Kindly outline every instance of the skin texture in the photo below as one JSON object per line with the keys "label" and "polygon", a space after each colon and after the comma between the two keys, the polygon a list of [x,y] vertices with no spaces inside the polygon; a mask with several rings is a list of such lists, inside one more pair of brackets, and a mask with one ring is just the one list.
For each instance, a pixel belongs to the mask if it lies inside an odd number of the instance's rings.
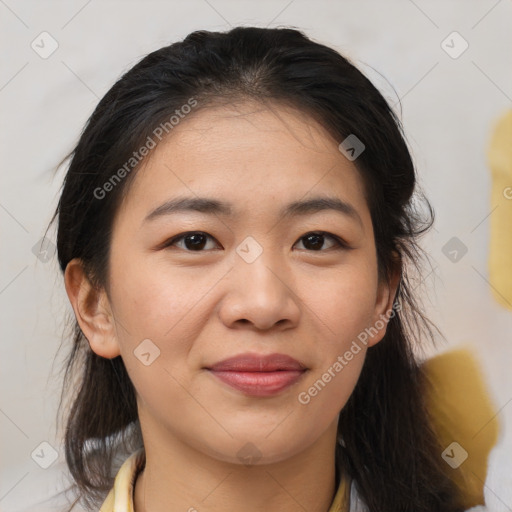
{"label": "skin texture", "polygon": [[[307,404],[299,403],[298,394],[308,390],[349,348],[363,330],[374,325],[392,307],[399,276],[387,282],[378,282],[376,252],[370,213],[364,197],[363,182],[355,166],[338,149],[338,143],[321,126],[302,113],[275,104],[267,106],[248,102],[214,107],[199,111],[182,121],[145,159],[127,196],[116,215],[111,248],[110,294],[92,289],[77,258],[68,265],[65,275],[66,290],[80,325],[93,351],[106,359],[121,355],[137,393],[137,401],[147,460],[146,467],[135,483],[135,511],[201,510],[292,511],[303,509],[312,512],[327,511],[336,492],[334,456],[338,415],[357,383],[367,348],[383,339],[385,325]],[[309,368],[298,383],[271,397],[250,397],[219,381],[203,367],[244,352],[289,354]],[[143,223],[146,214],[176,196],[207,196],[233,203],[234,217],[184,211]],[[288,203],[320,196],[337,197],[353,205],[362,223],[331,209],[285,219],[277,212]],[[200,251],[182,239],[165,248],[164,242],[188,230],[208,233]],[[160,350],[159,356],[147,367],[133,353],[146,338]],[[235,250],[250,235],[264,251],[249,264]],[[316,246],[303,237],[313,231],[325,231],[346,241],[351,249],[338,248],[336,240],[326,235]],[[238,453],[243,447],[255,456],[253,465],[246,465]]]}

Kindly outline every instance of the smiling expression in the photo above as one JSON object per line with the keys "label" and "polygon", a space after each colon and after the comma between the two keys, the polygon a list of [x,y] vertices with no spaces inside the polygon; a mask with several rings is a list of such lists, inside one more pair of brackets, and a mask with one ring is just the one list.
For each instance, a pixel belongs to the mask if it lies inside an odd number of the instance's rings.
{"label": "smiling expression", "polygon": [[[359,170],[338,151],[338,143],[321,126],[300,112],[275,105],[271,110],[250,102],[206,109],[189,116],[158,145],[140,168],[115,218],[110,252],[109,305],[115,320],[115,332],[108,346],[108,358],[121,354],[136,391],[141,425],[162,431],[218,459],[240,463],[237,454],[246,441],[259,448],[263,462],[279,461],[312,445],[324,434],[335,434],[338,415],[353,391],[362,367],[367,347],[360,351],[307,406],[297,401],[298,394],[313,385],[362,332],[390,308],[388,288],[378,281],[376,250],[371,219]],[[282,387],[259,394],[242,389],[211,373],[211,366],[233,356],[249,353],[255,355],[284,354],[303,364],[307,369]],[[137,350],[143,341],[154,361],[144,365]],[[244,377],[253,380],[253,390],[266,387],[261,375]],[[385,333],[382,329],[367,346],[377,343]],[[91,347],[100,354],[100,345]]]}

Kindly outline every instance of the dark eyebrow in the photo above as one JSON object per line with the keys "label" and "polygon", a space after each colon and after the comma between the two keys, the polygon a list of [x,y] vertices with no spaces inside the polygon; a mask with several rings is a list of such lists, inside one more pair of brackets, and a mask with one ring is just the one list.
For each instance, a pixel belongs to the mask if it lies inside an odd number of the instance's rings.
{"label": "dark eyebrow", "polygon": [[[234,212],[231,204],[217,199],[204,197],[183,197],[171,199],[162,204],[150,212],[145,218],[143,223],[145,223],[162,216],[169,215],[180,212],[198,212],[212,215],[233,216]],[[295,201],[285,206],[279,213],[279,218],[307,215],[327,210],[333,210],[357,221],[364,230],[364,226],[361,218],[354,206],[336,197],[322,196],[318,196],[307,200]]]}

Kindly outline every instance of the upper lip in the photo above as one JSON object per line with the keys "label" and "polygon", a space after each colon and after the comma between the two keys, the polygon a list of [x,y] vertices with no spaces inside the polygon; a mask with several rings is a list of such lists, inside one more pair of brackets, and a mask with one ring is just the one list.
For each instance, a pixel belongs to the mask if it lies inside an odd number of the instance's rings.
{"label": "upper lip", "polygon": [[245,353],[224,360],[206,368],[213,371],[234,371],[257,372],[267,372],[283,370],[298,370],[302,371],[308,369],[305,365],[288,355],[278,353],[263,355],[252,353]]}

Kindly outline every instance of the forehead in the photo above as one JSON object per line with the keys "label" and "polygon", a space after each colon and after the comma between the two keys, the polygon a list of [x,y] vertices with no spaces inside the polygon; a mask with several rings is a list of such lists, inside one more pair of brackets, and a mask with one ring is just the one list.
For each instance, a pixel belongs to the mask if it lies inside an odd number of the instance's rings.
{"label": "forehead", "polygon": [[358,210],[365,209],[363,185],[358,169],[339,152],[337,141],[317,122],[302,112],[276,104],[263,105],[254,101],[201,109],[184,119],[152,150],[138,168],[122,208],[127,209],[138,217],[145,216],[150,208],[177,195],[215,196],[255,211],[257,204],[269,207],[274,204],[295,201],[311,194],[329,193],[351,202]]}

